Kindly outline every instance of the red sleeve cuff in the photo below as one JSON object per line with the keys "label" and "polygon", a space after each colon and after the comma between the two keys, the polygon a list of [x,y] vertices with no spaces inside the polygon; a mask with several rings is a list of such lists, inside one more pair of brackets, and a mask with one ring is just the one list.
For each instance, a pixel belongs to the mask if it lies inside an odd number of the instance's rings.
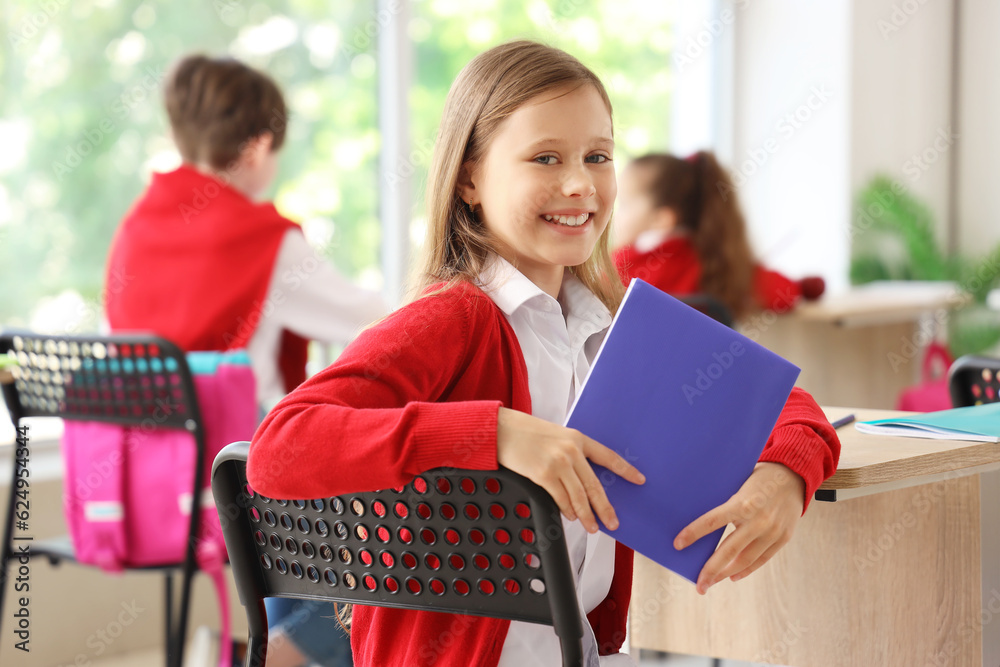
{"label": "red sleeve cuff", "polygon": [[761,455],[759,462],[774,462],[784,465],[800,476],[805,483],[804,513],[820,484],[834,472],[835,468],[830,469],[831,448],[813,428],[803,424],[790,424],[773,430],[770,444]]}
{"label": "red sleeve cuff", "polygon": [[411,434],[414,456],[414,467],[420,471],[440,467],[449,467],[482,470],[494,470],[498,468],[496,447],[497,441],[497,417],[501,403],[497,401],[461,401],[463,402],[420,403],[420,419],[415,419]]}

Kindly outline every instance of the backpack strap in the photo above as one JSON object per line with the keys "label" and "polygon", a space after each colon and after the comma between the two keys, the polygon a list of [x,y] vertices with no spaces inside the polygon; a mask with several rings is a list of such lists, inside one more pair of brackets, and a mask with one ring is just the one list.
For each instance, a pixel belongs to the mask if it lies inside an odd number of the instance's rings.
{"label": "backpack strap", "polygon": [[213,582],[220,614],[220,640],[219,667],[232,667],[232,647],[229,602],[224,566],[226,559],[226,552],[224,544],[220,545],[219,540],[214,538],[221,538],[221,531],[215,535],[205,535],[199,542],[196,552],[198,567],[208,575]]}
{"label": "backpack strap", "polygon": [[[924,384],[945,378],[953,361],[946,346],[939,341],[933,341],[927,346],[922,365],[922,380]],[[938,365],[935,369],[935,361]]]}
{"label": "backpack strap", "polygon": [[[244,349],[224,352],[189,352],[186,356],[195,378],[196,388],[203,417],[206,437],[206,459],[203,463],[209,471],[218,451],[231,442],[245,439],[254,432],[257,421],[257,413],[254,378],[249,357]],[[227,554],[217,510],[206,480],[206,494],[202,501],[202,520],[196,556],[199,568],[212,579],[220,612],[220,667],[232,667],[232,646],[228,591],[224,567],[227,560]]]}

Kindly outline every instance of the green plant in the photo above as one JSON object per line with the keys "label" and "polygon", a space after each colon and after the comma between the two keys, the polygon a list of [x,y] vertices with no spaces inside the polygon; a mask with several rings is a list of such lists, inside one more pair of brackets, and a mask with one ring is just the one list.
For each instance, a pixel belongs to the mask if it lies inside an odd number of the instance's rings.
{"label": "green plant", "polygon": [[949,346],[955,356],[985,351],[1000,342],[1000,315],[986,306],[987,295],[1000,279],[1000,245],[984,257],[973,259],[956,254],[950,255],[943,250],[936,234],[933,217],[928,207],[907,191],[905,187],[885,176],[879,174],[857,196],[852,223],[850,277],[852,284],[861,284],[877,280],[914,280],[955,281],[957,288],[971,296],[969,303],[953,312],[948,321]]}

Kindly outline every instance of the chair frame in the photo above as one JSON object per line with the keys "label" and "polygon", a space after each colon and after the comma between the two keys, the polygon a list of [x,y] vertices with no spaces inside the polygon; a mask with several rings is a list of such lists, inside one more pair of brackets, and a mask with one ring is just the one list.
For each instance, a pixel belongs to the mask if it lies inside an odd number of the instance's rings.
{"label": "chair frame", "polygon": [[680,301],[722,324],[730,328],[734,328],[735,322],[731,312],[728,307],[715,297],[704,293],[697,293],[677,297]]}
{"label": "chair frame", "polygon": [[[506,469],[479,471],[440,468],[422,473],[402,489],[343,494],[322,499],[279,501],[252,491],[246,479],[247,441],[224,447],[213,463],[212,487],[236,584],[248,621],[247,667],[263,667],[266,663],[267,625],[264,597],[286,597],[482,616],[552,625],[560,641],[564,665],[583,665],[582,621],[559,509],[546,491],[525,478]],[[473,506],[495,501],[474,518],[459,512],[446,515],[444,507],[452,502]],[[477,526],[505,528],[510,541],[490,540],[481,530],[482,542],[471,537]],[[433,548],[442,554],[435,568],[426,559],[434,553],[413,554]],[[482,587],[498,575],[506,577],[500,585]],[[474,588],[465,580],[480,577]],[[410,543],[401,533],[410,529]],[[485,557],[485,568],[475,559]],[[441,579],[454,577],[450,586]],[[529,582],[522,588],[517,578]],[[514,501],[511,511],[502,509]],[[500,518],[493,513],[501,505]]]}
{"label": "chair frame", "polygon": [[[170,341],[145,333],[110,335],[45,335],[27,331],[0,331],[0,355],[14,356],[13,380],[2,385],[3,395],[16,431],[25,417],[56,417],[69,420],[96,421],[130,426],[149,425],[152,418],[153,428],[181,429],[192,434],[198,462],[204,461],[205,436],[193,378],[184,353]],[[204,465],[196,465],[192,492],[192,506],[185,557],[182,563],[128,569],[162,571],[164,575],[166,667],[180,667],[190,609],[193,576],[197,569],[196,550],[200,519]],[[17,457],[16,448],[0,558],[0,583],[6,582],[9,564],[14,554],[13,537],[17,480],[26,461]],[[138,398],[137,383],[145,374],[139,371],[137,361],[140,356],[151,366],[155,358],[168,369],[180,395],[149,390],[146,399]],[[30,557],[46,557],[55,566],[63,561],[77,562],[67,538],[33,542]],[[173,576],[179,568],[182,574],[181,596],[177,620],[173,618]],[[0,620],[3,612],[5,586],[0,585]],[[135,358],[126,370],[125,358]]]}
{"label": "chair frame", "polygon": [[[959,407],[972,406],[980,403],[1000,401],[1000,359],[996,358],[976,355],[964,355],[953,362],[948,371],[948,386],[953,407]],[[986,382],[987,387],[993,391],[992,399],[984,392],[983,396],[974,395],[974,386],[982,387],[973,382]],[[991,380],[986,380],[982,375],[987,372]]]}

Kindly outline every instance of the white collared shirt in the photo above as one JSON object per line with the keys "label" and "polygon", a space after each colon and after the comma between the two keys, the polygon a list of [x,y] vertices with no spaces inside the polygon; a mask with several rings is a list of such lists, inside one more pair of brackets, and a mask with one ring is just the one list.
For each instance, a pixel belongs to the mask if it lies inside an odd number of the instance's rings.
{"label": "white collared shirt", "polygon": [[256,379],[258,404],[266,411],[271,408],[286,394],[279,368],[280,348],[283,331],[287,329],[311,340],[344,344],[349,342],[365,327],[388,313],[388,308],[380,295],[376,292],[358,287],[339,274],[329,262],[317,255],[300,231],[293,229],[285,233],[275,260],[258,324],[246,347]]}
{"label": "white collared shirt", "polygon": [[[601,301],[570,272],[566,271],[558,300],[547,294],[501,257],[492,257],[480,278],[480,285],[501,310],[513,328],[525,360],[533,415],[554,423],[563,424],[613,318]],[[582,611],[588,614],[607,596],[613,576],[615,541],[602,532],[590,536],[578,521],[562,520]],[[562,663],[559,642],[552,626],[513,621],[511,625],[499,661],[500,667],[547,667]],[[587,665],[635,664],[626,656],[597,657],[597,645],[591,628],[584,617],[584,651]]]}

